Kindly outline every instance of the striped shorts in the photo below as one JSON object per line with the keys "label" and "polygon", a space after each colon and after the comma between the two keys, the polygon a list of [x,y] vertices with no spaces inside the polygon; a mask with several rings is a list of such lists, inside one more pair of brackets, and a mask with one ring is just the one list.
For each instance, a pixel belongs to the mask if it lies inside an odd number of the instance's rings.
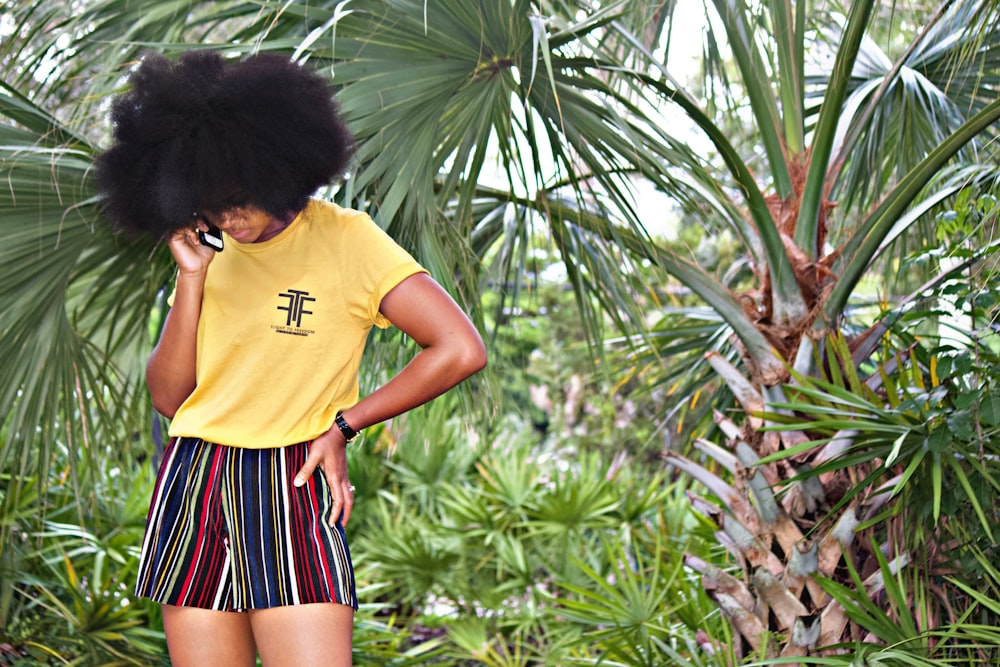
{"label": "striped shorts", "polygon": [[308,603],[333,602],[358,608],[352,564],[342,524],[328,526],[331,496],[324,474],[318,470],[303,487],[293,487],[292,478],[307,458],[308,442],[274,449],[251,449],[212,444],[196,438],[175,438],[166,449],[153,494],[140,558],[136,594],[164,604],[230,611],[240,611]]}

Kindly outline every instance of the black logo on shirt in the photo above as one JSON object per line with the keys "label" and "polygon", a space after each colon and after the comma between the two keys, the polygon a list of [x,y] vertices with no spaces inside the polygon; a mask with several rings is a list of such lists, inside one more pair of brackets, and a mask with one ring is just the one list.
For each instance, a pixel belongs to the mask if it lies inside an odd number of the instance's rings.
{"label": "black logo on shirt", "polygon": [[278,305],[277,309],[287,313],[285,326],[272,325],[275,332],[306,336],[314,331],[301,328],[303,316],[312,315],[313,311],[306,309],[309,304],[316,301],[315,297],[310,297],[307,291],[290,289],[278,295],[286,301],[286,305]]}

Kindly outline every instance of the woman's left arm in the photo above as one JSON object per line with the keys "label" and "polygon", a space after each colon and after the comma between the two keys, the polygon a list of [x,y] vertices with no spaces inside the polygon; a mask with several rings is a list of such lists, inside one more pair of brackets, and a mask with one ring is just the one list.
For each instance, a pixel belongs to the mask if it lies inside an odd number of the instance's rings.
{"label": "woman's left arm", "polygon": [[390,321],[419,345],[422,349],[405,368],[384,385],[344,412],[344,418],[354,429],[359,430],[403,413],[438,396],[486,366],[486,352],[482,339],[473,324],[445,290],[428,275],[421,272],[407,278],[388,293],[381,302],[380,311]]}
{"label": "woman's left arm", "polygon": [[[357,431],[399,415],[436,397],[485,367],[486,353],[482,338],[467,316],[444,289],[427,274],[417,273],[405,279],[388,293],[381,302],[380,311],[386,318],[418,344],[422,348],[405,368],[387,382],[344,412],[343,419]],[[334,427],[313,442],[308,459],[296,476],[298,484],[308,478],[317,466],[322,466],[333,493],[332,517],[337,517],[343,509],[345,525],[353,503],[346,471],[346,444],[338,428]]]}

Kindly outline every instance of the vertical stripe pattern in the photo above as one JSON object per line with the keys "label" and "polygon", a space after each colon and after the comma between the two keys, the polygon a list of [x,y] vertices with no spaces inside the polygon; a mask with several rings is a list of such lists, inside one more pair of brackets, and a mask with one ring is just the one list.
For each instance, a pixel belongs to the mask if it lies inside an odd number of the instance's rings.
{"label": "vertical stripe pattern", "polygon": [[152,498],[141,554],[136,594],[167,604],[222,610],[243,610],[328,601],[357,607],[353,568],[344,530],[339,522],[332,527],[327,524],[332,498],[324,475],[318,471],[304,487],[294,488],[291,479],[307,458],[308,443],[273,449],[251,449],[218,445],[191,438],[174,439],[165,453]]}

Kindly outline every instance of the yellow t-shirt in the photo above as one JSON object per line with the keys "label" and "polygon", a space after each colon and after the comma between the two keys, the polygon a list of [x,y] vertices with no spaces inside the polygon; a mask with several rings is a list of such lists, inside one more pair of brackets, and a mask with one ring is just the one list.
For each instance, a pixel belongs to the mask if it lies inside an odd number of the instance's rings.
{"label": "yellow t-shirt", "polygon": [[336,412],[358,401],[358,372],[368,333],[373,325],[384,329],[391,324],[378,312],[382,298],[404,279],[425,270],[365,214],[313,199],[288,227],[268,242],[241,244],[228,238],[224,250],[214,258],[207,273],[197,337],[196,389],[178,409],[169,429],[170,436],[196,437],[215,443],[252,448],[278,447],[310,440],[332,427]]}

